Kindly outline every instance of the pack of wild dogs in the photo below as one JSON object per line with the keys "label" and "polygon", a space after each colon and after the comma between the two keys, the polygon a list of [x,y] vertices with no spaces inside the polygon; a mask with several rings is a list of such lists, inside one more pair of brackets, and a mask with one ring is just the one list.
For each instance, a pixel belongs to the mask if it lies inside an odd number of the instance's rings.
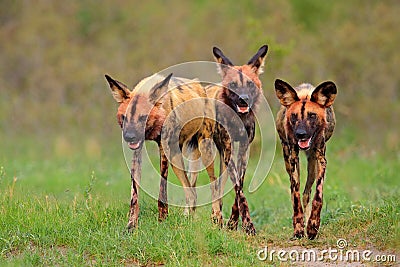
{"label": "pack of wild dogs", "polygon": [[[260,79],[268,49],[268,45],[263,45],[245,65],[234,65],[217,46],[212,51],[217,64],[217,70],[221,76],[221,82],[217,84],[204,84],[199,81],[174,76],[172,72],[167,76],[155,74],[143,79],[131,91],[125,84],[106,75],[113,97],[118,103],[117,120],[123,132],[123,138],[133,153],[131,169],[131,197],[128,224],[128,231],[138,227],[139,209],[139,183],[141,175],[142,148],[145,140],[152,140],[158,144],[160,160],[160,182],[158,202],[159,221],[163,221],[168,215],[167,181],[169,164],[181,183],[185,194],[186,203],[185,214],[195,211],[197,197],[196,190],[197,172],[185,167],[183,153],[190,154],[191,158],[200,159],[205,167],[210,180],[212,204],[212,221],[223,228],[222,202],[225,185],[229,177],[233,184],[235,195],[230,217],[225,226],[232,231],[237,229],[240,216],[242,228],[248,235],[254,235],[256,230],[250,216],[249,206],[244,193],[243,187],[248,159],[248,150],[255,136],[256,113],[263,91]],[[312,240],[317,236],[320,224],[320,216],[323,200],[323,187],[327,162],[325,157],[326,143],[332,135],[335,125],[335,117],[332,105],[338,92],[334,83],[330,81],[324,82],[315,87],[307,83],[294,87],[282,80],[275,79],[275,92],[281,106],[276,118],[276,128],[281,141],[286,170],[289,175],[293,213],[293,239],[304,237],[306,228],[307,237]],[[301,149],[306,153],[308,163],[306,183],[301,201],[300,194],[300,174],[299,153]],[[217,177],[214,171],[213,146],[217,148],[220,158],[220,173]],[[316,183],[315,193],[310,203],[310,196],[315,179]],[[237,146],[237,156],[234,157],[233,145]],[[236,116],[232,118],[232,111]]]}

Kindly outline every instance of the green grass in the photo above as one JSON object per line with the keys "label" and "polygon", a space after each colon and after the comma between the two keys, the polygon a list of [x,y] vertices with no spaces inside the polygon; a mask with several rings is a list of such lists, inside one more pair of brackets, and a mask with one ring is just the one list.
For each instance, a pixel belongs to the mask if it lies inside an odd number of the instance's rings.
{"label": "green grass", "polygon": [[[103,146],[100,154],[90,156],[90,153],[69,154],[68,149],[54,154],[58,141],[28,140],[2,144],[2,151],[8,151],[0,157],[0,265],[55,265],[68,266],[91,265],[157,265],[180,266],[255,266],[259,264],[256,252],[266,245],[273,247],[290,247],[294,246],[324,248],[335,245],[337,239],[344,238],[353,246],[359,249],[373,248],[377,250],[393,252],[400,249],[399,217],[400,213],[399,188],[395,173],[398,159],[391,159],[382,154],[374,155],[363,154],[356,146],[349,147],[339,139],[347,134],[338,132],[328,147],[328,170],[324,193],[324,204],[322,212],[322,224],[318,238],[312,242],[306,239],[290,242],[291,230],[291,206],[288,177],[285,172],[279,145],[272,169],[261,188],[254,193],[247,193],[251,213],[258,232],[256,237],[248,237],[241,231],[234,232],[219,229],[210,222],[210,206],[200,207],[193,216],[185,217],[181,208],[171,206],[169,216],[165,222],[158,223],[157,201],[142,192],[140,196],[140,217],[139,228],[130,234],[125,231],[129,201],[130,183],[117,135],[113,141],[101,142]],[[233,198],[232,191],[224,200],[224,217],[228,218]],[[143,172],[144,178],[150,167],[145,163]],[[249,176],[254,166],[253,159],[249,165]],[[156,152],[150,161],[157,162]],[[203,173],[200,179],[208,179]],[[71,146],[82,147],[71,142]],[[301,169],[304,176],[305,164]]]}

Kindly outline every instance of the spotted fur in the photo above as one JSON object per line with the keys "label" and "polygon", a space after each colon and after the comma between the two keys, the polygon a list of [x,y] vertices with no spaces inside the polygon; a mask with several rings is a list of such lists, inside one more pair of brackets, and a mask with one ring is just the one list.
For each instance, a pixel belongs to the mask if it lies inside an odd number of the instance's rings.
{"label": "spotted fur", "polygon": [[[281,80],[277,79],[275,82],[275,88],[276,94],[282,106],[277,115],[276,124],[278,133],[281,141],[286,169],[290,178],[290,184],[293,209],[293,223],[294,231],[293,238],[302,238],[304,235],[304,215],[307,222],[307,235],[309,239],[314,239],[318,233],[320,222],[320,216],[323,200],[323,186],[327,161],[325,155],[326,147],[326,143],[332,135],[336,122],[332,105],[335,99],[337,92],[336,85],[332,82],[328,81],[314,87],[310,84],[303,84],[293,89],[289,84]],[[308,172],[306,185],[303,194],[302,204],[300,198],[300,167],[298,154],[300,150],[304,150],[307,156],[308,164],[307,168]],[[309,201],[312,186],[316,179],[316,191],[310,208]],[[305,210],[303,214],[303,207]]]}

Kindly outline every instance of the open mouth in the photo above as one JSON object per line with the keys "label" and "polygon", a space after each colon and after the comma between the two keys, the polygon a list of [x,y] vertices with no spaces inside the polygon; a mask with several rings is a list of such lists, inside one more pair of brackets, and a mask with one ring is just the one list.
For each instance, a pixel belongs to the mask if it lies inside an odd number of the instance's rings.
{"label": "open mouth", "polygon": [[141,141],[137,141],[139,142],[128,142],[128,145],[130,149],[134,150],[138,149],[141,145]]}
{"label": "open mouth", "polygon": [[236,105],[237,109],[239,113],[248,113],[250,109],[248,105]]}
{"label": "open mouth", "polygon": [[304,150],[308,150],[310,148],[311,144],[312,137],[311,137],[307,139],[302,139],[298,141],[298,145],[300,148],[300,149]]}

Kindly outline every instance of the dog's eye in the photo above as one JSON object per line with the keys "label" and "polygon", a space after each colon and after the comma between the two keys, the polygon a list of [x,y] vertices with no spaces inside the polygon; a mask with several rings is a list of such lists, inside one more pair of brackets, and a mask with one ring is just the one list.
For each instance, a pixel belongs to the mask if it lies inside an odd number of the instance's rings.
{"label": "dog's eye", "polygon": [[309,118],[315,120],[317,117],[318,116],[314,113],[309,113]]}
{"label": "dog's eye", "polygon": [[229,88],[232,89],[236,89],[238,86],[237,82],[230,82],[229,84]]}
{"label": "dog's eye", "polygon": [[254,88],[255,86],[254,82],[250,81],[247,82],[247,87],[250,88]]}
{"label": "dog's eye", "polygon": [[145,115],[141,115],[143,116],[139,116],[139,122],[146,122],[147,118],[147,116]]}
{"label": "dog's eye", "polygon": [[297,122],[297,114],[292,113],[290,119],[291,123],[294,124]]}

